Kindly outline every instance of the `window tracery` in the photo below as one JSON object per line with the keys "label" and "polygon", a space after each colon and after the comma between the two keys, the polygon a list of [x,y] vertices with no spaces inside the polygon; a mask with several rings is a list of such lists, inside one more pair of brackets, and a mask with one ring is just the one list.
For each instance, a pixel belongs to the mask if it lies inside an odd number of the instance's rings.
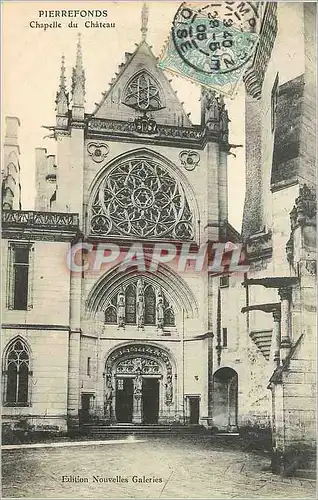
{"label": "window tracery", "polygon": [[117,294],[110,299],[106,307],[105,314],[105,324],[116,324],[123,328],[127,325],[137,325],[137,327],[142,329],[146,326],[156,326],[158,330],[162,330],[166,327],[175,327],[175,316],[173,308],[165,296],[160,286],[156,286],[150,283],[141,278],[136,278],[134,282],[122,287]]}
{"label": "window tracery", "polygon": [[125,90],[123,101],[127,106],[139,111],[155,111],[163,108],[159,87],[155,80],[147,72],[143,71],[132,77]]}
{"label": "window tracery", "polygon": [[27,406],[28,404],[29,390],[30,360],[28,348],[22,340],[23,339],[17,339],[12,342],[7,351],[5,362],[5,403],[10,406]]}
{"label": "window tracery", "polygon": [[193,217],[181,183],[171,176],[163,166],[153,159],[140,157],[128,160],[113,168],[111,172],[102,179],[94,196],[90,216],[90,230],[94,235],[133,236],[147,238],[153,237],[158,238],[166,237],[181,240],[189,240],[193,238]]}
{"label": "window tracery", "polygon": [[132,284],[126,288],[125,293],[125,320],[126,324],[136,324],[136,287]]}

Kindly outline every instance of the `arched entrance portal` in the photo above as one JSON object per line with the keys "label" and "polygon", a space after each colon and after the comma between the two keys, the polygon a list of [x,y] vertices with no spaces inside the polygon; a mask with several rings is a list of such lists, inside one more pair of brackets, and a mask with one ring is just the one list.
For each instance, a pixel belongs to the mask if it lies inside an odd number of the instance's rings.
{"label": "arched entrance portal", "polygon": [[139,344],[131,344],[117,349],[111,353],[106,362],[105,371],[105,392],[104,407],[106,420],[112,423],[132,423],[153,424],[170,422],[174,420],[176,408],[175,404],[176,398],[176,389],[175,385],[176,375],[175,368],[168,353],[159,347]]}
{"label": "arched entrance portal", "polygon": [[220,430],[224,430],[228,432],[235,432],[237,429],[238,385],[238,376],[236,371],[228,367],[224,367],[216,371],[213,376],[213,421],[215,426]]}

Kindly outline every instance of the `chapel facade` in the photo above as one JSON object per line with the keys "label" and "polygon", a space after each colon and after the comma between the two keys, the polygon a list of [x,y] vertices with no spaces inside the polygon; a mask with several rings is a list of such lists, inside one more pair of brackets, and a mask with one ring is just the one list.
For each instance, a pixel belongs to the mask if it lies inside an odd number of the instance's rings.
{"label": "chapel facade", "polygon": [[[245,75],[246,99],[246,195],[241,235],[228,222],[227,158],[231,150],[228,113],[223,98],[211,90],[201,89],[201,123],[193,126],[146,40],[145,10],[141,41],[133,53],[126,53],[115,77],[92,112],[85,111],[85,76],[80,38],[69,92],[67,85],[63,58],[56,102],[56,123],[49,129],[57,147],[56,156],[48,155],[46,149],[36,148],[36,196],[34,212],[20,210],[18,118],[7,117],[3,182],[3,282],[7,284],[4,296],[3,387],[3,422],[13,427],[23,418],[33,429],[74,429],[91,422],[104,425],[199,425],[222,432],[271,429],[274,450],[279,453],[301,441],[311,447],[315,441],[315,287],[316,279],[315,234],[315,75],[310,61],[314,54],[314,4],[267,3],[262,6],[260,39],[253,61]],[[198,273],[194,263],[200,247],[217,242],[229,243],[229,256],[240,242],[245,245],[249,269],[243,273],[214,273],[204,266]],[[192,256],[180,272],[176,260],[163,260],[154,269],[152,255],[160,243],[180,258],[185,247]],[[292,72],[281,47],[292,52],[285,27],[286,19],[294,21],[302,49],[295,51]],[[122,260],[132,248],[142,248],[145,266],[122,266]],[[110,248],[120,249],[117,261],[107,258]]]}

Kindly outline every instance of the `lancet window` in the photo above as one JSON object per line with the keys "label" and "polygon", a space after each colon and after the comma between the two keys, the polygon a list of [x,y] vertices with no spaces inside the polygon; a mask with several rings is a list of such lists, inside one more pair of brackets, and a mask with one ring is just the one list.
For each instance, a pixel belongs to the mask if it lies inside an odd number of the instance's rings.
{"label": "lancet window", "polygon": [[28,348],[22,339],[16,339],[10,344],[6,354],[4,375],[5,385],[5,404],[8,406],[28,406],[29,394],[30,358]]}
{"label": "lancet window", "polygon": [[166,327],[175,327],[175,316],[173,308],[167,299],[160,286],[149,283],[143,279],[139,278],[120,289],[118,293],[111,298],[107,305],[105,312],[105,323],[110,324],[116,324],[123,328],[127,325],[137,325],[137,327],[142,329],[146,326],[156,326],[158,330],[162,330]]}

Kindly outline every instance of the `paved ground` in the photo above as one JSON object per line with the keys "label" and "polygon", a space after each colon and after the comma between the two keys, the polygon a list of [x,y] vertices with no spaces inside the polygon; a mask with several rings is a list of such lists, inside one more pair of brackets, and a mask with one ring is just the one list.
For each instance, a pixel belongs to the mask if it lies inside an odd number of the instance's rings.
{"label": "paved ground", "polygon": [[[283,478],[261,470],[268,464],[268,459],[260,455],[240,450],[205,437],[181,438],[144,438],[142,442],[132,441],[94,445],[41,448],[5,449],[2,453],[2,485],[4,497],[113,499],[120,498],[175,498],[179,499],[194,498],[260,498],[294,498],[298,499],[315,498],[315,482],[293,478]],[[74,482],[80,477],[83,482]]]}

